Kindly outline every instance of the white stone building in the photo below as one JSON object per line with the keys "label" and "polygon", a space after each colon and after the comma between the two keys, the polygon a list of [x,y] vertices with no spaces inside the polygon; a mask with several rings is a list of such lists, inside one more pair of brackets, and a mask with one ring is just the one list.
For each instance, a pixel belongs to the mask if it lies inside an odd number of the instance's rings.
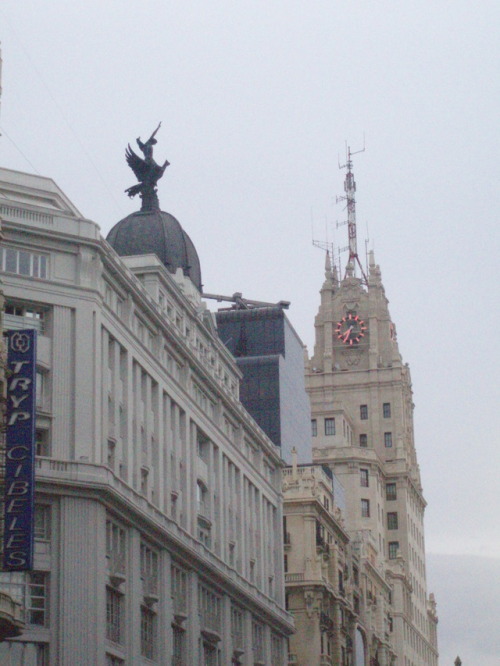
{"label": "white stone building", "polygon": [[[168,664],[176,665],[286,664],[286,638],[293,630],[291,618],[284,609],[281,474],[280,453],[238,402],[239,370],[217,335],[212,317],[201,300],[199,278],[191,280],[189,266],[165,264],[153,252],[120,258],[100,234],[96,224],[84,218],[52,180],[0,168],[0,211],[5,237],[0,257],[5,296],[4,328],[35,327],[39,333],[37,376],[36,549],[34,573],[3,575],[0,587],[23,599],[28,627],[20,638],[0,644],[0,663],[61,666]],[[175,224],[164,217],[159,224]]]}
{"label": "white stone building", "polygon": [[345,278],[339,282],[336,271],[327,259],[325,281],[321,290],[321,303],[316,320],[316,344],[306,372],[306,385],[311,401],[313,444],[313,462],[328,464],[345,488],[347,529],[366,576],[361,603],[365,618],[360,617],[357,638],[356,665],[437,666],[437,647],[435,602],[427,595],[423,519],[425,506],[414,441],[412,388],[409,368],[399,353],[394,324],[391,319],[379,268],[371,254],[367,282],[355,276],[353,263],[348,264]]}

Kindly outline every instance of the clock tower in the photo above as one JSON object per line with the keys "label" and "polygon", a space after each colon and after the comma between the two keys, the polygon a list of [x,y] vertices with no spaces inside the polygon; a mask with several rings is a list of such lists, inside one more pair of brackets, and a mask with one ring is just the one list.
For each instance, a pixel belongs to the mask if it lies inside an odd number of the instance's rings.
{"label": "clock tower", "polygon": [[313,355],[306,365],[306,385],[311,404],[313,443],[313,462],[327,464],[344,485],[346,500],[346,521],[353,548],[360,559],[362,599],[359,610],[351,619],[356,639],[352,664],[435,666],[438,658],[436,633],[437,619],[433,595],[427,596],[423,518],[425,506],[414,440],[412,391],[410,370],[399,352],[395,325],[391,318],[380,271],[373,253],[369,254],[367,275],[363,269],[356,252],[354,186],[349,155],[346,182],[350,256],[343,279],[339,279],[337,271],[327,254],[319,311],[315,321],[316,339]]}

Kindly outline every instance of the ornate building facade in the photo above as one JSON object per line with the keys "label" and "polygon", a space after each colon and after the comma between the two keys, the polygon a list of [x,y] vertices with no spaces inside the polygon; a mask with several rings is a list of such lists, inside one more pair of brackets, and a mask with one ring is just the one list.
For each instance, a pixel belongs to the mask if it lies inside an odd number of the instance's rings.
{"label": "ornate building facade", "polygon": [[328,465],[344,486],[346,497],[346,526],[364,578],[356,639],[356,664],[411,666],[435,666],[437,662],[436,614],[433,599],[427,596],[423,516],[425,505],[416,454],[413,429],[413,407],[410,371],[399,353],[395,325],[391,319],[379,268],[371,252],[367,279],[355,275],[354,262],[349,262],[344,279],[340,280],[327,255],[325,279],[321,292],[321,303],[315,323],[316,341],[313,355],[306,368],[306,385],[311,402],[314,463]]}
{"label": "ornate building facade", "polygon": [[[286,597],[287,607],[294,617],[296,632],[290,639],[289,665],[328,666],[345,663],[353,651],[353,623],[359,602],[359,564],[353,562],[349,541],[336,500],[333,485],[333,474],[327,466],[310,464],[298,465],[296,453],[292,465],[283,470],[285,567]],[[354,572],[352,579],[349,574]]]}
{"label": "ornate building facade", "polygon": [[[158,210],[137,213],[118,224],[107,243],[96,224],[84,218],[51,179],[0,169],[0,211],[4,221],[5,241],[0,253],[5,295],[5,328],[35,328],[38,332],[35,570],[26,574],[3,574],[1,586],[24,604],[27,627],[20,638],[0,644],[0,662],[32,666],[155,664],[222,666],[228,664],[286,664],[286,640],[293,630],[291,616],[285,611],[282,531],[281,461],[279,451],[243,408],[238,395],[241,375],[232,356],[218,338],[213,318],[200,298],[201,276],[195,250],[175,218]],[[128,224],[128,238],[136,237],[136,246],[120,246],[120,234]]]}

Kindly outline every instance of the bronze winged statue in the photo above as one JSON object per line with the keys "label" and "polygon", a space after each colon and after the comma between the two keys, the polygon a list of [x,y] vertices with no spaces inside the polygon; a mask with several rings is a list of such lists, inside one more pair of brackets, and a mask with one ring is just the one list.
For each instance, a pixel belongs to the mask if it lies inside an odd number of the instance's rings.
{"label": "bronze winged statue", "polygon": [[144,144],[138,136],[137,143],[144,155],[144,159],[138,156],[132,149],[129,143],[126,152],[126,159],[128,164],[133,171],[139,182],[138,184],[130,187],[125,190],[129,197],[133,197],[139,193],[142,200],[141,211],[153,210],[159,209],[159,205],[156,186],[158,181],[163,175],[166,168],[169,164],[167,159],[161,167],[156,163],[153,157],[153,146],[157,143],[155,136],[161,126],[161,121],[158,126],[149,139]]}

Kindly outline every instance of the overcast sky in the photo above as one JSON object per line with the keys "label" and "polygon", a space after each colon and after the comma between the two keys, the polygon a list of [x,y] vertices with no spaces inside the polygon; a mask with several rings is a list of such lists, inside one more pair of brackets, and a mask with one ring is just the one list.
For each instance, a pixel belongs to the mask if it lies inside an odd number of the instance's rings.
{"label": "overcast sky", "polygon": [[499,663],[487,628],[474,613],[479,639],[471,644],[452,621],[450,601],[439,596],[455,589],[454,602],[466,612],[470,597],[457,572],[470,555],[490,591],[496,585],[498,594],[483,597],[491,604],[500,597],[499,582],[485,575],[500,558],[499,493],[499,296],[497,272],[499,245],[499,0],[411,1],[235,0],[135,0],[37,1],[1,0],[0,21],[3,62],[0,156],[2,166],[52,177],[84,215],[99,224],[105,236],[115,222],[139,207],[122,192],[136,181],[124,160],[124,148],[139,135],[145,139],[162,119],[155,158],[172,162],[159,186],[160,206],[178,218],[198,248],[206,291],[270,301],[291,300],[290,319],[311,352],[324,268],[324,254],[312,245],[312,238],[346,246],[344,209],[334,199],[342,194],[345,141],[356,151],[366,135],[366,152],[354,157],[359,245],[368,237],[381,270],[403,357],[411,366],[414,390],[417,450],[427,502],[426,533],[429,590],[437,593],[443,666],[460,654],[464,665],[487,666]]}

